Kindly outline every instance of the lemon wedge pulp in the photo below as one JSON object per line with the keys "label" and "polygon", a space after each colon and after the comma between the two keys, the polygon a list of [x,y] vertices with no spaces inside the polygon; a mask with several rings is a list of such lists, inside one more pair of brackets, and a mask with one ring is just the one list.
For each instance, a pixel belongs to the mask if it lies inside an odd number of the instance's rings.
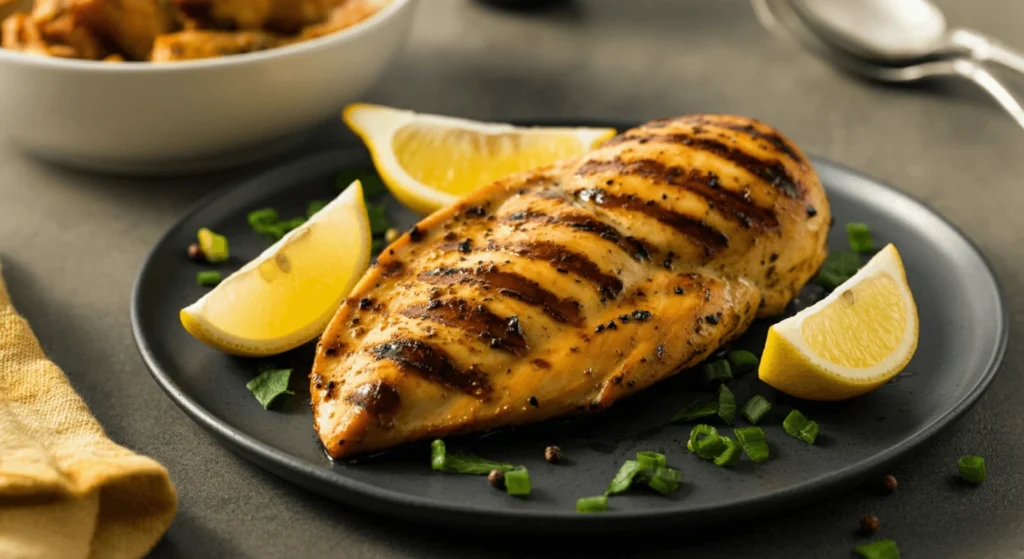
{"label": "lemon wedge pulp", "polygon": [[770,328],[759,368],[759,377],[768,384],[789,395],[810,400],[829,401],[849,399],[880,387],[904,369],[914,353],[918,342],[918,316],[899,253],[893,245],[888,245],[871,259],[865,266],[823,300]]}
{"label": "lemon wedge pulp", "polygon": [[478,122],[464,119],[419,113],[370,104],[352,104],[344,110],[343,119],[363,140],[371,153],[376,169],[394,196],[411,209],[425,215],[450,204],[479,188],[511,174],[550,164],[562,159],[582,154],[615,135],[615,128],[518,127],[507,124]]}
{"label": "lemon wedge pulp", "polygon": [[180,319],[185,329],[197,339],[219,350],[242,356],[266,356],[284,352],[306,343],[320,335],[333,315],[368,267],[372,241],[369,221],[359,181],[355,181],[345,191],[306,222],[286,235],[253,260],[231,275],[196,302],[180,311]]}

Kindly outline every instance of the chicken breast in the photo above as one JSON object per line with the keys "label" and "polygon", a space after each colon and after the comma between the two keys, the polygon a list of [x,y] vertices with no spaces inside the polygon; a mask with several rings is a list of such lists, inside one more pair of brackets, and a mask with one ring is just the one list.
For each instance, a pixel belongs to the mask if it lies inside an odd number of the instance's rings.
{"label": "chicken breast", "polygon": [[831,210],[815,172],[801,151],[775,130],[759,122],[735,116],[697,115],[653,121],[617,136],[581,158],[504,179],[425,219],[386,250],[339,310],[320,340],[310,379],[314,423],[322,443],[332,458],[343,458],[415,440],[485,430],[600,409],[694,365],[743,332],[755,317],[779,314],[825,259]]}

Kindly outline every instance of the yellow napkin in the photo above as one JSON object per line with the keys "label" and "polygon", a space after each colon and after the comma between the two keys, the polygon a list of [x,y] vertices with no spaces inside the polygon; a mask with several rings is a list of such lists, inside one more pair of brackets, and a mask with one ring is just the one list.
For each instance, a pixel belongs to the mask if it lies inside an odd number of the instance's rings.
{"label": "yellow napkin", "polygon": [[13,308],[3,280],[0,276],[0,559],[40,558],[137,558],[148,552],[166,531],[176,513],[177,496],[166,469],[154,460],[136,454],[112,442],[69,383],[60,368],[47,359],[26,321]]}

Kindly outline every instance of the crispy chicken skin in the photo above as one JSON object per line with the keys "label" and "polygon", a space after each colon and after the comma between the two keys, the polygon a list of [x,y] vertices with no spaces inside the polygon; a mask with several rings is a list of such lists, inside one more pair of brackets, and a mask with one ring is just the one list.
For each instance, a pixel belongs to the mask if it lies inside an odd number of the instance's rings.
{"label": "crispy chicken skin", "polygon": [[744,331],[755,317],[779,314],[825,259],[830,207],[815,172],[800,150],[768,125],[736,116],[695,115],[654,121],[617,136],[581,158],[504,179],[429,217],[388,247],[338,311],[319,342],[310,381],[315,429],[330,456],[343,458],[415,440],[485,430],[600,409],[697,363]]}
{"label": "crispy chicken skin", "polygon": [[175,22],[173,14],[165,4],[158,0],[69,0],[69,11],[76,19],[115,44],[133,59],[140,60],[147,60],[157,37],[172,30]]}
{"label": "crispy chicken skin", "polygon": [[190,30],[160,36],[156,39],[151,56],[152,62],[166,62],[207,58],[265,50],[278,46],[281,40],[275,35],[260,31],[229,32],[206,30]]}

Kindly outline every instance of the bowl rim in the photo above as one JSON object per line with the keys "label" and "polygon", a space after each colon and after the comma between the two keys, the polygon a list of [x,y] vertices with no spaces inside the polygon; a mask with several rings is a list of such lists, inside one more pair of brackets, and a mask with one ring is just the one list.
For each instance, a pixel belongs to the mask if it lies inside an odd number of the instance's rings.
{"label": "bowl rim", "polygon": [[227,66],[238,66],[253,65],[272,58],[286,58],[323,50],[341,44],[370,33],[376,28],[402,11],[411,4],[413,0],[387,0],[387,4],[380,10],[369,18],[350,27],[324,36],[294,44],[260,51],[212,58],[163,64],[148,62],[134,62],[112,63],[95,60],[70,59],[47,56],[32,55],[0,48],[0,62],[9,62],[30,66],[37,66],[87,72],[118,73],[169,73],[194,70],[215,69]]}

